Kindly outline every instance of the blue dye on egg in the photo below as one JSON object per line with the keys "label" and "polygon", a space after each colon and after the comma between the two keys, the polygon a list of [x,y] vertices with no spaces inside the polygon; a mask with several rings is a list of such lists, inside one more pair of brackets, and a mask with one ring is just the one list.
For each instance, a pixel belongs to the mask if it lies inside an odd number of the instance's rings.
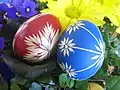
{"label": "blue dye on egg", "polygon": [[67,29],[61,37],[59,43],[58,42],[57,59],[58,63],[63,70],[67,73],[70,78],[77,80],[85,80],[93,76],[101,67],[103,63],[104,59],[105,44],[104,43],[103,38],[100,31],[99,31],[98,27],[94,24],[88,21],[79,21],[74,24],[68,27]]}

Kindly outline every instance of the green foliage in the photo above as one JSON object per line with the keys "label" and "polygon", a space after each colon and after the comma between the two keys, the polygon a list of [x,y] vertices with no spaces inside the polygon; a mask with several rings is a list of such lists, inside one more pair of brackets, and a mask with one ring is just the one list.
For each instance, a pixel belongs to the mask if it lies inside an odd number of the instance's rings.
{"label": "green foliage", "polygon": [[64,73],[59,76],[59,81],[60,87],[66,88],[64,87],[72,88],[74,85],[75,81],[71,79],[67,76],[68,75]]}
{"label": "green foliage", "polygon": [[74,80],[73,80],[69,78],[67,78],[66,85],[67,87],[72,88],[74,85]]}
{"label": "green foliage", "polygon": [[14,79],[10,81],[12,81],[14,83],[21,84],[19,85],[24,85],[28,82],[30,81],[25,78],[21,76],[16,75]]}
{"label": "green foliage", "polygon": [[108,77],[107,68],[102,68],[96,73],[97,74],[92,77],[95,79],[101,79],[105,80],[109,78]]}
{"label": "green foliage", "polygon": [[47,4],[46,6],[47,2],[41,2],[40,4],[40,0],[38,0],[39,6],[40,11],[47,8]]}
{"label": "green foliage", "polygon": [[111,23],[108,21],[106,21],[108,22],[104,24],[102,29],[108,32],[114,32],[116,28],[116,26]]}
{"label": "green foliage", "polygon": [[40,83],[45,83],[46,84],[50,82],[51,79],[52,81],[52,77],[51,74],[46,74],[42,75],[39,77],[35,79]]}
{"label": "green foliage", "polygon": [[0,90],[7,90],[8,87],[7,83],[2,80],[1,81],[1,76],[0,78]]}
{"label": "green foliage", "polygon": [[11,88],[11,90],[21,90],[21,88],[16,84],[18,83],[12,83]]}
{"label": "green foliage", "polygon": [[59,83],[61,87],[65,87],[67,79],[68,79],[67,74],[64,73],[60,75],[59,78]]}
{"label": "green foliage", "polygon": [[119,90],[120,88],[120,76],[113,76],[109,78],[106,82],[106,86],[107,90]]}
{"label": "green foliage", "polygon": [[75,86],[76,90],[88,90],[88,81],[84,80],[86,81],[76,81]]}

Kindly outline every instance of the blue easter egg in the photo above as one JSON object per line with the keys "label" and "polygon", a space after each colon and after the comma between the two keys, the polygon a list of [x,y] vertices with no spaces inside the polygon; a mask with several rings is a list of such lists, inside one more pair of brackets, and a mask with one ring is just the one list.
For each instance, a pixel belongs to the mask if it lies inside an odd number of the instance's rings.
{"label": "blue easter egg", "polygon": [[82,20],[84,21],[79,21],[68,27],[67,29],[61,37],[59,43],[58,42],[57,59],[58,63],[61,68],[67,73],[69,77],[75,80],[85,80],[93,76],[101,67],[103,63],[104,59],[105,46],[102,35],[97,26],[94,24],[88,21],[86,21]]}

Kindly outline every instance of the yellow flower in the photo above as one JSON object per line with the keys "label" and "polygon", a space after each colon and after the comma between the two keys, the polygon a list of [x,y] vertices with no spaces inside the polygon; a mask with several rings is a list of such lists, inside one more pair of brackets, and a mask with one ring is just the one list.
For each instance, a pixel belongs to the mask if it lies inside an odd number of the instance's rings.
{"label": "yellow flower", "polygon": [[109,0],[109,2],[108,4],[108,0],[100,0],[101,6],[101,7],[105,9],[104,10],[105,14],[104,12],[105,16],[107,16],[109,18],[112,23],[118,27],[116,30],[116,32],[120,34],[120,0]]}
{"label": "yellow flower", "polygon": [[115,6],[113,6],[115,7],[110,9],[112,10],[111,13],[110,12],[107,16],[113,24],[117,26],[118,28],[117,27],[116,32],[120,34],[120,4]]}
{"label": "yellow flower", "polygon": [[[120,3],[120,0],[108,0],[110,1],[106,0],[99,0],[101,3],[102,4],[108,7],[114,7],[112,6],[116,5]],[[108,4],[108,2],[109,2],[109,3]]]}
{"label": "yellow flower", "polygon": [[[61,23],[62,27],[62,32],[70,25],[78,21],[79,20],[87,20],[92,22],[96,24],[97,25],[101,25],[105,22],[103,22],[104,15],[103,17],[102,11],[99,6],[100,5],[93,3],[95,2],[91,2],[91,0],[59,0],[55,1],[48,1],[48,5],[47,3],[48,9],[43,10],[42,12],[45,12],[50,13],[58,17]],[[93,6],[94,4],[94,8]]]}
{"label": "yellow flower", "polygon": [[117,33],[120,34],[120,28],[119,26],[116,30]]}

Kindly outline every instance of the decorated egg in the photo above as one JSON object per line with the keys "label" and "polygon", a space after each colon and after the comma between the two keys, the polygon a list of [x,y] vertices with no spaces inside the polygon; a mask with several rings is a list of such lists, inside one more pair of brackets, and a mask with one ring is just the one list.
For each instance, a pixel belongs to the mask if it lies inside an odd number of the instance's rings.
{"label": "decorated egg", "polygon": [[51,54],[51,51],[52,53],[54,49],[53,48],[55,47],[57,40],[58,42],[59,36],[59,35],[61,27],[59,20],[54,16],[50,14],[41,14],[37,15],[31,18],[21,25],[21,26],[16,33],[13,40],[13,50],[14,54],[20,58],[22,58],[27,61],[34,63],[34,62],[38,62],[43,61],[43,60],[48,58]]}
{"label": "decorated egg", "polygon": [[88,90],[105,90],[103,87],[98,84],[94,83],[90,82],[92,83],[88,83]]}
{"label": "decorated egg", "polygon": [[88,21],[86,21],[82,20],[84,21],[79,21],[70,26],[69,26],[60,39],[59,44],[58,42],[57,59],[58,63],[61,68],[67,73],[69,77],[75,80],[85,80],[91,77],[99,70],[103,63],[104,59],[104,53],[105,47],[104,43],[103,38],[98,28],[92,23]]}

